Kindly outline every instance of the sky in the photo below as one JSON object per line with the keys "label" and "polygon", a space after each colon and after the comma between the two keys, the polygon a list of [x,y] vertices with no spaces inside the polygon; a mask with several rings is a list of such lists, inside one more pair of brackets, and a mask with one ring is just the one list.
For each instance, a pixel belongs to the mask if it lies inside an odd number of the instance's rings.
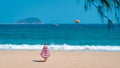
{"label": "sky", "polygon": [[87,11],[84,10],[84,6],[82,0],[79,2],[78,2],[75,0],[0,0],[0,24],[11,24],[15,23],[20,20],[26,18],[32,17],[36,17],[40,19],[42,21],[47,24],[50,24],[55,22],[61,24],[70,24],[74,23],[75,20],[78,19],[82,22],[79,23],[84,24],[90,24],[92,23],[97,24],[101,23],[101,20],[98,14],[96,9],[92,8],[91,10]]}

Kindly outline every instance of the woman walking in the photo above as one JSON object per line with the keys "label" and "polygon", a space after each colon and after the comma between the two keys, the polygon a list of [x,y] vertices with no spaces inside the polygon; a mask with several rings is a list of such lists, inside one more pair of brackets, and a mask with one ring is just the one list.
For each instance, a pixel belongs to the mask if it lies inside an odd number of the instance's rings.
{"label": "woman walking", "polygon": [[42,50],[42,52],[40,54],[41,56],[44,60],[45,63],[50,55],[50,53],[49,49],[45,43]]}

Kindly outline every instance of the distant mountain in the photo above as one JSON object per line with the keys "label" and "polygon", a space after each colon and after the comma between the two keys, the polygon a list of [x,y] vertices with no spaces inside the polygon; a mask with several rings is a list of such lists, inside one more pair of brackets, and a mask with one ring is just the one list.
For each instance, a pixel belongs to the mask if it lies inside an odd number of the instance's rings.
{"label": "distant mountain", "polygon": [[35,17],[32,17],[28,18],[22,19],[17,22],[19,24],[43,24],[43,22],[41,22],[41,20]]}

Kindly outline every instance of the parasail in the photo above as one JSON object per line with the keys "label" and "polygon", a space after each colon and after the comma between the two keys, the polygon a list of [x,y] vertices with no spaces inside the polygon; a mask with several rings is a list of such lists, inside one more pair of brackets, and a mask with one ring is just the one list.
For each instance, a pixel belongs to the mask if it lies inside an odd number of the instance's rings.
{"label": "parasail", "polygon": [[80,23],[80,20],[77,19],[76,21],[75,19],[75,23]]}

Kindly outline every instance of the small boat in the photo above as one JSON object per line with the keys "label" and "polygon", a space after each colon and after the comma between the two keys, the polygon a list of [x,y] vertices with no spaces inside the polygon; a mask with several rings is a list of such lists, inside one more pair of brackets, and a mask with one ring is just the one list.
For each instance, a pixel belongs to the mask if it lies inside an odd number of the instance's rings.
{"label": "small boat", "polygon": [[53,25],[55,26],[59,26],[59,24],[54,23]]}

